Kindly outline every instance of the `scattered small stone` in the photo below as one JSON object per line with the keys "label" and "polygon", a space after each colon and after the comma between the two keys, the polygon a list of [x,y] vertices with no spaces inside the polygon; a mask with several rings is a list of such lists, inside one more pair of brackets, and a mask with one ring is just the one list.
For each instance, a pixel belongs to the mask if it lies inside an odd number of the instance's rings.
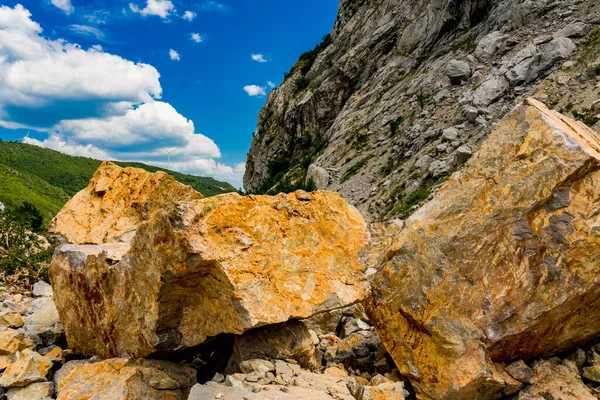
{"label": "scattered small stone", "polygon": [[48,283],[41,281],[37,281],[33,286],[33,296],[36,297],[52,297],[53,295],[52,289],[50,285]]}
{"label": "scattered small stone", "polygon": [[515,379],[523,383],[530,384],[533,377],[534,373],[527,365],[524,361],[521,360],[514,362],[509,365],[505,368],[506,372]]}

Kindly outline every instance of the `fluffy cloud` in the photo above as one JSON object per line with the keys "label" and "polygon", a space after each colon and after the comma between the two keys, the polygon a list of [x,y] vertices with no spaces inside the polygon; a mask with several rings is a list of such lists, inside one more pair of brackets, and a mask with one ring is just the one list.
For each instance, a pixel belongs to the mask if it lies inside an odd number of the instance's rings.
{"label": "fluffy cloud", "polygon": [[200,43],[204,41],[204,37],[198,33],[192,33],[190,37],[192,41],[197,42],[195,43]]}
{"label": "fluffy cloud", "polygon": [[70,0],[50,0],[51,4],[55,6],[63,11],[67,14],[71,14],[74,10],[74,8],[72,5]]}
{"label": "fluffy cloud", "polygon": [[191,11],[185,11],[182,17],[182,18],[191,22],[196,16],[196,13],[195,13]]}
{"label": "fluffy cloud", "polygon": [[144,16],[157,16],[164,19],[168,17],[175,9],[173,3],[169,0],[148,0],[145,8],[141,9],[134,3],[129,3],[130,10],[135,13],[138,13]]}
{"label": "fluffy cloud", "polygon": [[268,61],[264,58],[263,54],[251,54],[251,58],[255,61],[256,61],[260,63],[265,63]]}
{"label": "fluffy cloud", "polygon": [[272,89],[276,87],[276,84],[274,82],[270,81],[268,81],[267,84],[269,87],[270,88]]}
{"label": "fluffy cloud", "polygon": [[257,85],[248,85],[243,88],[243,89],[248,95],[252,97],[259,96],[264,96],[266,95],[265,88]]}
{"label": "fluffy cloud", "polygon": [[169,52],[170,59],[176,61],[180,61],[181,58],[179,53],[173,49],[170,49]]}
{"label": "fluffy cloud", "polygon": [[48,133],[46,140],[27,138],[26,142],[71,154],[96,158],[146,162],[165,168],[168,162],[164,148],[178,149],[171,157],[171,168],[184,172],[213,176],[241,186],[243,166],[228,166],[215,160],[221,156],[218,146],[209,138],[197,132],[193,122],[180,114],[169,103],[158,101],[162,94],[158,71],[150,65],[132,62],[115,55],[105,53],[99,45],[88,49],[62,40],[49,40],[43,37],[40,25],[31,20],[29,11],[18,5],[13,8],[2,6],[0,12],[0,126],[11,129],[28,128]]}
{"label": "fluffy cloud", "polygon": [[172,147],[179,148],[179,156],[213,158],[220,158],[220,152],[216,144],[206,136],[195,133],[194,123],[181,115],[168,103],[157,101],[144,104],[127,110],[125,115],[99,119],[69,120],[63,121],[54,128],[56,133],[79,142],[90,143],[96,147],[106,149],[112,152],[126,153],[135,158],[150,157],[154,154],[160,154],[162,159],[164,147]]}

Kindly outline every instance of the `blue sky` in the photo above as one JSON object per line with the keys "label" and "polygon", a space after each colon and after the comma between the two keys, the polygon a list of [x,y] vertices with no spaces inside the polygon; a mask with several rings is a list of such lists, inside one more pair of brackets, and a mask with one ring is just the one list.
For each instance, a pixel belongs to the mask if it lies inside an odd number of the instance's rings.
{"label": "blue sky", "polygon": [[243,166],[255,126],[258,113],[273,85],[278,85],[301,53],[312,48],[332,29],[339,0],[305,0],[301,2],[262,0],[179,1],[175,0],[32,0],[15,2],[0,1],[0,139],[11,140],[22,138],[29,132],[26,142],[77,155],[146,162],[167,168],[166,149],[173,152],[170,167],[182,172],[211,176],[228,181],[240,188]]}

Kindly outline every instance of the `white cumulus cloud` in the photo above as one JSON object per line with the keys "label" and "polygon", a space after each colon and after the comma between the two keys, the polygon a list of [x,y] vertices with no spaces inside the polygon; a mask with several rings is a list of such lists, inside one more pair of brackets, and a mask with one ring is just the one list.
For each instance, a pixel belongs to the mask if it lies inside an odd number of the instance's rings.
{"label": "white cumulus cloud", "polygon": [[91,49],[85,50],[78,45],[61,40],[48,40],[41,36],[42,28],[30,19],[31,13],[18,4],[13,8],[0,6],[0,83],[0,125],[9,128],[24,126],[35,128],[48,128],[64,119],[75,119],[121,112],[132,105],[150,101],[161,96],[162,92],[158,71],[150,65],[132,62],[117,56]]}
{"label": "white cumulus cloud", "polygon": [[191,22],[196,17],[196,13],[195,13],[191,11],[185,11],[182,17],[184,19]]}
{"label": "white cumulus cloud", "polygon": [[251,54],[251,58],[255,61],[256,61],[260,63],[265,63],[268,61],[264,58],[263,54]]}
{"label": "white cumulus cloud", "polygon": [[180,61],[181,58],[179,53],[173,49],[170,49],[169,52],[170,59],[176,61]]}
{"label": "white cumulus cloud", "polygon": [[52,40],[43,37],[41,26],[32,20],[30,12],[18,4],[13,8],[0,5],[0,126],[10,129],[27,128],[49,135],[43,140],[28,138],[25,142],[54,149],[65,153],[102,159],[144,162],[166,168],[168,163],[164,148],[178,149],[172,156],[171,170],[211,176],[241,185],[243,166],[230,166],[216,160],[221,157],[219,148],[213,140],[197,132],[193,122],[177,112],[170,104],[159,100],[162,94],[158,71],[151,65],[133,62],[118,56],[104,52],[101,46],[96,45],[86,49],[62,39]]}
{"label": "white cumulus cloud", "polygon": [[248,95],[252,97],[259,96],[265,96],[266,94],[265,88],[257,85],[248,85],[243,88],[243,89]]}
{"label": "white cumulus cloud", "polygon": [[143,9],[140,9],[138,5],[133,3],[129,3],[130,10],[135,13],[138,13],[144,16],[157,16],[164,19],[168,17],[171,13],[171,12],[175,11],[175,7],[170,0],[147,0],[146,5]]}
{"label": "white cumulus cloud", "polygon": [[197,42],[195,43],[200,43],[204,41],[204,37],[198,33],[192,33],[190,37],[192,41]]}
{"label": "white cumulus cloud", "polygon": [[79,142],[89,143],[99,148],[107,149],[112,152],[127,153],[133,158],[147,157],[157,153],[162,156],[164,147],[175,147],[179,149],[179,156],[219,158],[221,154],[216,144],[206,136],[196,133],[193,121],[187,119],[180,114],[168,103],[157,101],[143,104],[138,107],[128,109],[124,115],[106,118],[75,120],[64,120],[54,128],[56,132]]}
{"label": "white cumulus cloud", "polygon": [[74,10],[74,8],[72,5],[70,0],[50,0],[51,4],[55,6],[60,9],[67,14],[71,14]]}
{"label": "white cumulus cloud", "polygon": [[276,87],[276,84],[274,82],[270,81],[268,81],[267,84],[269,87],[270,88],[272,89]]}

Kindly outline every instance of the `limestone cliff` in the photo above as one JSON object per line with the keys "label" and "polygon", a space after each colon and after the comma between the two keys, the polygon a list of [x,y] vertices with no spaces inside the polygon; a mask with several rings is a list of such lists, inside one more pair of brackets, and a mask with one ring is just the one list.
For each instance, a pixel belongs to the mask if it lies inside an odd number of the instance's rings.
{"label": "limestone cliff", "polygon": [[271,92],[259,117],[247,163],[244,185],[249,192],[274,192],[304,185],[310,180],[319,188],[337,191],[372,219],[408,216],[418,203],[426,199],[435,187],[468,159],[499,120],[525,96],[532,96],[593,126],[599,121],[600,102],[596,102],[600,57],[600,3],[594,0],[570,1],[530,0],[341,0],[337,19],[331,33],[314,50],[303,55],[280,86]]}

